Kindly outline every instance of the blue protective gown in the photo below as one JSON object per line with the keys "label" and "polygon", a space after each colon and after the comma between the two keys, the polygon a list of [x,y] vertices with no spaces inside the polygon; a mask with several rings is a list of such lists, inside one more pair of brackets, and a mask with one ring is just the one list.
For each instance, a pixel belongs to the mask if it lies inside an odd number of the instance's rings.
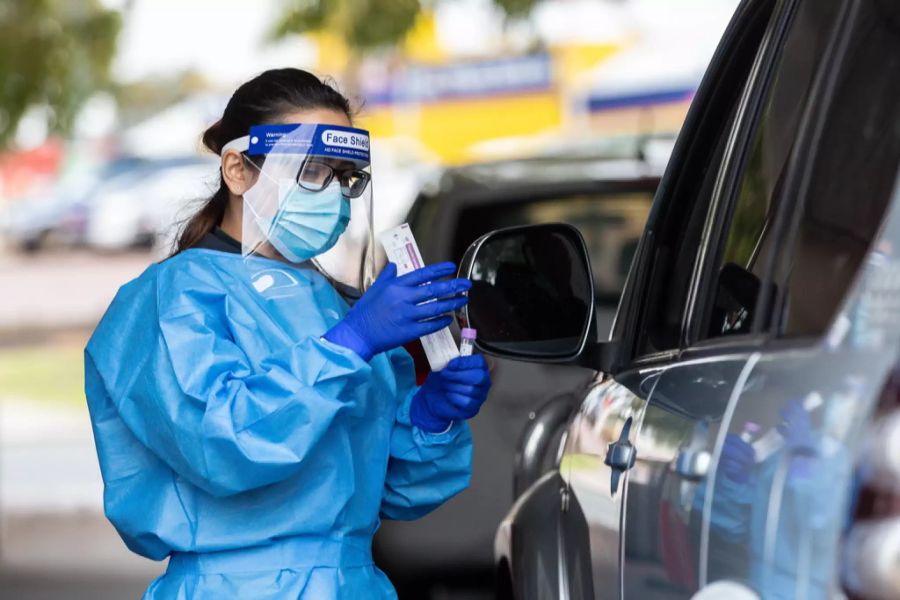
{"label": "blue protective gown", "polygon": [[[837,502],[820,500],[831,498],[848,478],[850,465],[846,452],[832,453],[814,458],[806,475],[787,475],[782,486],[775,488],[779,469],[788,468],[792,456],[783,448],[752,467],[750,478],[745,482],[734,482],[724,475],[716,477],[710,522],[716,534],[732,544],[743,546],[749,550],[748,580],[765,599],[792,600],[798,597],[823,599],[831,597],[833,566],[828,558],[837,555],[835,543],[839,536],[836,531],[844,522]],[[772,519],[777,519],[778,527],[770,551],[765,547],[767,526]],[[702,513],[706,486],[701,484],[694,502],[694,509]],[[800,548],[806,546],[815,558],[809,566],[801,566]],[[769,513],[770,495],[780,490],[777,514]],[[826,447],[821,435],[817,435],[817,447]]]}
{"label": "blue protective gown", "polygon": [[455,423],[446,434],[427,434],[409,424],[409,403],[415,391],[413,361],[403,349],[377,355],[368,364],[351,351],[319,338],[349,310],[346,302],[318,271],[206,249],[191,249],[152,267],[120,290],[86,347],[86,391],[105,489],[105,512],[131,550],[156,561],[170,556],[167,572],[149,586],[145,599],[298,598],[396,598],[392,585],[372,563],[371,543],[380,518],[415,520],[469,485],[472,439],[466,423]]}

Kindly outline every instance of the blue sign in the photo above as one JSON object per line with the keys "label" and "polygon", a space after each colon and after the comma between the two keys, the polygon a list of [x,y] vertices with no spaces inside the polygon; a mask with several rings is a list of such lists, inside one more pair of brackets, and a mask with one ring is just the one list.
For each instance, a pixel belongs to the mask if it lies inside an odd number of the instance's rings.
{"label": "blue sign", "polygon": [[606,94],[594,93],[587,98],[587,107],[590,112],[598,112],[619,109],[648,107],[663,104],[687,101],[691,99],[696,90],[696,85],[675,88],[616,94]]}
{"label": "blue sign", "polygon": [[369,144],[369,134],[367,130],[328,124],[275,124],[250,127],[248,155],[265,155],[271,153],[299,154],[349,160],[358,163],[370,163]]}
{"label": "blue sign", "polygon": [[413,66],[402,70],[375,86],[369,85],[364,91],[367,103],[372,104],[397,103],[422,103],[453,99],[461,99],[550,90],[553,84],[552,61],[548,53],[541,53],[518,57],[476,61],[438,66]]}

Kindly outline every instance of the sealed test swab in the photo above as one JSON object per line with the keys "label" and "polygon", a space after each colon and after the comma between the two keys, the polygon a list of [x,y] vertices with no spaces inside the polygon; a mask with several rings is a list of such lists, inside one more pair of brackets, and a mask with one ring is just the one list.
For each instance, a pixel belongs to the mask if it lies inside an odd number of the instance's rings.
{"label": "sealed test swab", "polygon": [[[753,448],[756,453],[756,461],[761,462],[765,460],[775,452],[781,449],[784,444],[784,440],[777,428],[773,427],[760,437],[751,443]],[[814,412],[824,404],[824,398],[817,392],[812,392],[803,399],[802,406],[805,411],[810,414]]]}
{"label": "sealed test swab", "polygon": [[[385,250],[388,260],[396,264],[398,275],[402,275],[425,266],[409,225],[405,223],[399,226],[381,233],[378,238]],[[460,355],[449,328],[445,327],[439,331],[420,338],[432,371],[438,371],[444,368],[451,359]]]}
{"label": "sealed test swab", "polygon": [[469,356],[473,354],[475,340],[477,335],[477,330],[470,328],[463,328],[461,331],[461,341],[459,351],[460,356]]}

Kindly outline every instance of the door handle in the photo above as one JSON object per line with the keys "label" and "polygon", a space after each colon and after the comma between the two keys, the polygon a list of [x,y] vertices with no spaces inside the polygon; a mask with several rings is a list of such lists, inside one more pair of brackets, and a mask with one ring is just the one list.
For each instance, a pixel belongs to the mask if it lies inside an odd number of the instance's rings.
{"label": "door handle", "polygon": [[711,462],[711,456],[709,452],[703,449],[698,450],[686,449],[682,449],[678,454],[672,466],[673,471],[678,475],[687,480],[692,481],[699,481],[705,478],[708,473]]}
{"label": "door handle", "polygon": [[611,495],[615,495],[622,474],[634,466],[636,457],[636,451],[634,447],[628,439],[632,423],[632,417],[628,417],[623,427],[618,440],[608,445],[607,451],[604,462],[611,470],[610,491]]}

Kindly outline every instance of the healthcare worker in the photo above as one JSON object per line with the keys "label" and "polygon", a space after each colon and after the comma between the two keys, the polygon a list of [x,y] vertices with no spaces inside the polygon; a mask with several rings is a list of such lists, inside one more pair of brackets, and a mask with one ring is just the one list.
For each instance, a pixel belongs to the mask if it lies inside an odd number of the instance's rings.
{"label": "healthcare worker", "polygon": [[791,600],[795,598],[829,598],[832,587],[832,566],[829,561],[809,558],[836,555],[836,532],[845,522],[836,503],[818,500],[833,494],[840,485],[851,477],[852,463],[848,450],[833,433],[849,421],[845,406],[852,406],[853,397],[836,394],[824,401],[825,422],[817,424],[799,399],[788,400],[779,411],[781,422],[776,426],[777,436],[756,434],[756,442],[732,432],[725,436],[713,489],[702,483],[694,500],[695,511],[704,512],[707,495],[711,493],[709,521],[714,546],[735,550],[712,561],[715,578],[743,576],[764,599]]}
{"label": "healthcare worker", "polygon": [[237,89],[218,122],[203,134],[204,145],[221,156],[221,186],[184,229],[175,254],[121,288],[86,347],[86,391],[105,489],[105,512],[131,550],[154,560],[170,557],[166,573],[149,585],[145,599],[396,598],[391,582],[373,565],[370,546],[380,518],[415,520],[467,487],[470,478],[471,436],[465,421],[477,413],[491,385],[482,356],[459,357],[415,387],[414,364],[402,345],[450,324],[449,312],[466,304],[467,279],[444,279],[456,271],[451,263],[432,265],[399,277],[390,264],[372,284],[371,178],[367,132],[352,127],[348,101],[330,86],[300,69],[268,70]]}

